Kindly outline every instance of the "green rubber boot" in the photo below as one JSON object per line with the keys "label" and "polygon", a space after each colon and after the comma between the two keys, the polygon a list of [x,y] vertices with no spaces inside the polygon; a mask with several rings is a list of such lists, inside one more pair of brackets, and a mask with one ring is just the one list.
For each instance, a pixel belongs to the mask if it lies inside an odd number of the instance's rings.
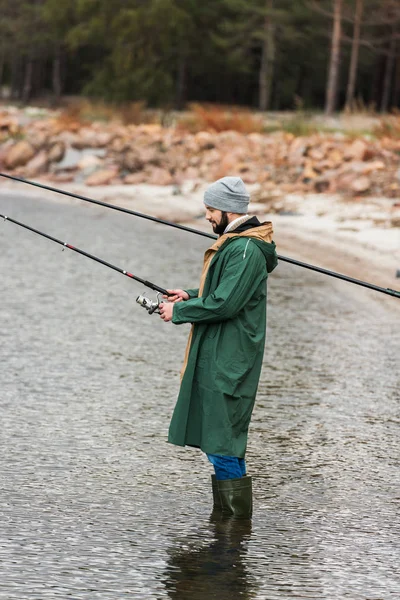
{"label": "green rubber boot", "polygon": [[230,514],[233,518],[242,519],[250,519],[252,515],[252,479],[249,475],[236,479],[218,480],[217,482],[220,500],[222,505],[222,512],[225,514]]}
{"label": "green rubber boot", "polygon": [[211,475],[212,486],[213,502],[213,511],[217,511],[221,512],[222,510],[222,506],[219,494],[218,485],[215,474]]}

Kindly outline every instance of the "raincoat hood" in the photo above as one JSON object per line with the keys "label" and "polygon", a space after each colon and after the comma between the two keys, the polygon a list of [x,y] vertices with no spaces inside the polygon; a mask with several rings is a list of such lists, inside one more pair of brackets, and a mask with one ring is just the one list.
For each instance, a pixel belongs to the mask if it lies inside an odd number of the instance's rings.
{"label": "raincoat hood", "polygon": [[250,238],[262,252],[265,258],[267,270],[268,273],[272,272],[278,263],[276,251],[276,246],[272,239],[273,231],[273,227],[271,222],[260,223],[257,217],[253,217],[234,230],[226,234],[223,234],[211,248],[217,250],[224,244],[230,242],[238,237],[243,237]]}
{"label": "raincoat hood", "polygon": [[276,252],[276,246],[272,239],[273,230],[272,223],[270,222],[261,223],[253,228],[253,221],[259,221],[255,218],[247,222],[252,225],[252,229],[247,229],[239,233],[239,235],[250,238],[263,253],[266,261],[267,269],[268,273],[272,272],[277,265],[278,264]]}

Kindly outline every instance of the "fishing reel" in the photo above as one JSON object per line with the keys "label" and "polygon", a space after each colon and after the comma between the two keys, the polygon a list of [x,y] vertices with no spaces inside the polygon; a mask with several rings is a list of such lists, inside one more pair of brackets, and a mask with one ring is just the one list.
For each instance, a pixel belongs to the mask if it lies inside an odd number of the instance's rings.
{"label": "fishing reel", "polygon": [[136,298],[136,302],[140,305],[147,310],[150,315],[154,313],[156,313],[160,314],[159,311],[159,306],[162,301],[162,295],[161,293],[157,293],[157,301],[154,301],[144,295],[140,295]]}

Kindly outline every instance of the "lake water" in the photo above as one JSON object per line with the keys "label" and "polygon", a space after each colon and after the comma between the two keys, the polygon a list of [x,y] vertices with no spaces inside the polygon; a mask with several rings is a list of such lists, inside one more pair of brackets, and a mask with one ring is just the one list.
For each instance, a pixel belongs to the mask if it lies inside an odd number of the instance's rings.
{"label": "lake water", "polygon": [[[211,519],[211,466],[199,451],[174,447],[166,442],[168,427],[179,386],[179,374],[189,327],[163,323],[156,314],[151,316],[134,301],[146,288],[119,274],[10,223],[0,222],[0,359],[1,363],[0,546],[0,599],[118,599],[127,598],[193,600],[258,599],[379,600],[400,599],[400,504],[399,449],[400,401],[399,368],[400,347],[398,315],[374,293],[282,262],[269,279],[268,326],[264,365],[250,433],[247,461],[254,488],[253,524]],[[196,287],[207,239],[78,202],[71,205],[1,193],[0,212],[58,237],[163,287]]]}

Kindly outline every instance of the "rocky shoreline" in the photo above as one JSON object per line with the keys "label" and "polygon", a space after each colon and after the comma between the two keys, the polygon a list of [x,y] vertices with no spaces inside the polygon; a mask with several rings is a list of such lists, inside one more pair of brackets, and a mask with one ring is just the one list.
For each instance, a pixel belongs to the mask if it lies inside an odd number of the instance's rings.
{"label": "rocky shoreline", "polygon": [[237,131],[200,131],[192,134],[178,126],[164,127],[158,124],[125,125],[115,122],[83,123],[60,113],[29,114],[14,108],[2,108],[0,112],[0,170],[27,178],[40,177],[54,183],[79,183],[87,186],[144,184],[181,186],[185,181],[196,182],[212,181],[232,173],[240,175],[246,184],[258,184],[260,188],[259,200],[266,203],[288,194],[322,193],[343,195],[352,198],[363,198],[369,196],[384,196],[395,200],[400,197],[400,138],[363,136],[355,138],[343,132],[323,133],[307,136],[296,136],[281,130],[270,133],[241,133]]}
{"label": "rocky shoreline", "polygon": [[[0,170],[19,177],[32,178],[47,185],[106,202],[120,205],[167,220],[190,223],[202,228],[203,194],[207,182],[232,173],[241,175],[252,195],[251,212],[273,221],[280,253],[290,252],[293,257],[387,287],[399,289],[400,281],[395,275],[400,268],[400,172],[399,166],[400,139],[384,138],[378,140],[352,139],[343,134],[297,137],[281,131],[273,134],[203,131],[193,134],[157,125],[122,125],[114,123],[94,123],[86,125],[54,115],[21,119],[24,112],[16,110],[0,111]],[[21,194],[74,202],[79,201],[0,178],[0,194]]]}

